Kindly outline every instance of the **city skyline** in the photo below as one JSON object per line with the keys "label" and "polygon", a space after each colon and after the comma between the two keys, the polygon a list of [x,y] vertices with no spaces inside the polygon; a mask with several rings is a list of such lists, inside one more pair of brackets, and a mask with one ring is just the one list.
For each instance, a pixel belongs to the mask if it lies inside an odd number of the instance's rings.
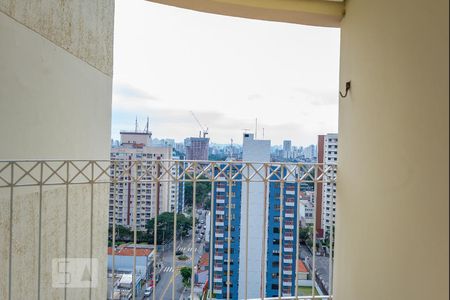
{"label": "city skyline", "polygon": [[118,139],[120,129],[133,129],[136,115],[142,122],[149,115],[151,129],[156,137],[170,137],[180,141],[187,137],[197,137],[200,128],[189,111],[194,111],[203,125],[209,128],[209,137],[216,143],[228,144],[230,139],[239,140],[244,130],[254,131],[256,117],[258,121],[258,138],[263,138],[272,140],[274,144],[281,144],[283,139],[290,139],[296,145],[309,145],[315,142],[317,135],[329,132],[337,132],[339,52],[339,29],[321,28],[212,15],[141,1],[116,1],[114,64],[112,138]]}

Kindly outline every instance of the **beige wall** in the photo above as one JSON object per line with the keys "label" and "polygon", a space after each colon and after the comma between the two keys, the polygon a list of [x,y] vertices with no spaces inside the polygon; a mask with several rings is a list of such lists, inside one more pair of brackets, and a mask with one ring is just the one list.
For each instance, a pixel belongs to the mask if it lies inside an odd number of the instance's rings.
{"label": "beige wall", "polygon": [[352,88],[349,97],[340,100],[339,123],[339,168],[336,237],[335,300],[397,300],[448,299],[448,203],[448,133],[449,114],[448,74],[448,0],[427,1],[415,0],[346,0],[346,15],[342,21],[341,70],[341,90],[347,80],[352,80]]}
{"label": "beige wall", "polygon": [[[76,1],[34,0],[28,1],[0,0],[0,160],[31,159],[108,159],[110,147],[112,68],[113,0]],[[65,242],[67,237],[67,257],[91,257],[91,220],[92,224],[92,256],[100,261],[99,286],[92,290],[92,299],[106,299],[107,186],[77,185],[68,187],[43,187],[41,203],[39,197],[39,187],[15,188],[13,194],[12,223],[10,217],[10,188],[0,188],[0,299],[37,299],[39,274],[41,283],[40,293],[41,299],[64,299],[64,289],[52,289],[51,259],[65,257]],[[89,289],[67,289],[67,299],[87,299]],[[12,231],[12,248],[11,273],[9,273],[9,245],[11,227]],[[0,174],[9,180],[8,172]],[[39,232],[39,218],[41,218],[41,229]]]}

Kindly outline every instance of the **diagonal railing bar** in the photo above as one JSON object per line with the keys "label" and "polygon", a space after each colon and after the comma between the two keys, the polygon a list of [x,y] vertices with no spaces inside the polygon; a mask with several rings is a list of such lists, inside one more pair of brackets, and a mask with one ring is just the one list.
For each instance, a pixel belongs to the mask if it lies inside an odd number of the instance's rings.
{"label": "diagonal railing bar", "polygon": [[245,164],[239,165],[232,164],[232,170],[236,172],[233,172],[231,180],[237,181],[237,180],[241,175],[240,181],[244,181],[248,178],[243,174],[244,169],[245,171],[246,166]]}
{"label": "diagonal railing bar", "polygon": [[254,171],[249,177],[250,181],[251,180],[258,175],[263,183],[266,177],[266,176],[261,174],[260,172],[264,170],[265,166],[265,164],[258,164],[258,168],[255,168],[254,164],[249,164],[249,168]]}
{"label": "diagonal railing bar", "polygon": [[[146,165],[147,166],[143,169],[141,169],[141,175],[137,177],[137,180],[142,182],[146,182],[148,181],[152,182],[156,180],[158,177],[159,176],[154,176],[153,172],[155,172],[154,169],[154,161],[151,161],[151,165],[150,166]],[[146,179],[146,177],[150,177],[150,179]]]}
{"label": "diagonal railing bar", "polygon": [[28,170],[28,171],[23,168],[20,164],[16,162],[15,165],[25,173],[18,179],[14,182],[14,185],[18,185],[18,184],[22,179],[28,175],[29,176],[35,181],[35,183],[39,184],[40,183],[42,179],[40,180],[36,179],[31,173],[37,166],[41,164],[40,162],[37,162],[32,165],[31,169]]}
{"label": "diagonal railing bar", "polygon": [[101,167],[97,161],[94,161],[94,165],[97,166],[100,171],[101,171],[100,174],[93,179],[94,182],[98,182],[101,177],[104,176],[104,175],[109,177],[110,176],[110,172],[112,164],[111,161],[106,168]]}
{"label": "diagonal railing bar", "polygon": [[267,179],[271,182],[280,181],[281,179],[280,174],[280,170],[281,166],[279,165],[275,165],[273,169],[271,168],[269,168],[269,173]]}
{"label": "diagonal railing bar", "polygon": [[229,176],[224,172],[227,172],[230,167],[230,164],[223,164],[225,165],[217,164],[218,172],[214,179],[217,181],[228,181],[228,179],[225,179]]}
{"label": "diagonal railing bar", "polygon": [[[289,182],[293,182],[295,181],[295,174],[297,170],[295,165],[293,166],[286,165],[284,168],[286,172],[286,175],[282,174],[283,178],[283,180]],[[293,177],[294,179],[292,179]]]}
{"label": "diagonal railing bar", "polygon": [[[308,181],[314,182],[315,180],[314,176],[310,173],[313,171],[314,171],[314,166],[312,166],[309,168],[304,170],[303,169],[304,173],[301,177],[300,180],[305,182]],[[305,168],[308,166],[304,166]]]}
{"label": "diagonal railing bar", "polygon": [[70,163],[70,161],[65,161],[65,162],[61,164],[55,169],[52,168],[47,161],[43,161],[43,166],[45,166],[50,170],[51,174],[44,180],[42,180],[42,183],[45,185],[55,174],[62,182],[62,184],[67,183],[65,182],[70,183],[67,177],[66,179],[65,179],[58,174],[59,170],[63,168],[63,166]]}
{"label": "diagonal railing bar", "polygon": [[[180,174],[180,179],[187,181],[192,181],[194,180],[194,176],[192,176],[193,173],[191,171],[193,162],[187,162],[186,163],[183,167],[184,167],[183,171]],[[189,180],[186,180],[186,176],[187,176]]]}
{"label": "diagonal railing bar", "polygon": [[11,162],[7,162],[4,167],[0,169],[0,181],[1,179],[4,183],[5,181],[6,186],[0,186],[1,187],[8,187],[13,185],[12,181],[10,182],[8,182],[6,178],[5,180],[1,175],[1,173],[9,167],[12,167],[12,163]]}
{"label": "diagonal railing bar", "polygon": [[131,180],[133,177],[132,170],[135,165],[135,161],[133,160],[117,160],[119,163],[119,165],[121,161],[122,165],[121,165],[123,169],[122,172],[118,172],[118,173],[116,176],[117,179],[122,179],[120,180],[127,181],[129,177]]}
{"label": "diagonal railing bar", "polygon": [[80,174],[84,176],[88,182],[92,181],[90,180],[92,179],[85,175],[84,172],[88,166],[89,167],[91,165],[91,161],[85,162],[86,164],[81,169],[76,166],[73,161],[69,161],[72,166],[78,171],[74,176],[73,175],[70,181],[68,177],[68,182],[71,183],[73,183],[77,178]]}
{"label": "diagonal railing bar", "polygon": [[324,175],[324,167],[321,165],[317,165],[317,174],[315,174],[316,179],[317,181],[321,181]]}
{"label": "diagonal railing bar", "polygon": [[[201,165],[198,166],[199,168],[198,172],[196,176],[196,180],[198,180],[198,181],[207,179],[210,180],[207,175],[206,177],[205,174],[210,174],[211,166],[211,164],[207,164],[206,167],[202,167]],[[207,178],[204,178],[205,177]]]}
{"label": "diagonal railing bar", "polygon": [[165,163],[168,161],[161,161],[160,164],[161,165],[160,170],[162,171],[161,174],[158,174],[160,182],[161,181],[174,181],[177,179],[172,172],[174,169],[172,168],[175,168],[175,164],[171,165],[170,162],[166,168]]}

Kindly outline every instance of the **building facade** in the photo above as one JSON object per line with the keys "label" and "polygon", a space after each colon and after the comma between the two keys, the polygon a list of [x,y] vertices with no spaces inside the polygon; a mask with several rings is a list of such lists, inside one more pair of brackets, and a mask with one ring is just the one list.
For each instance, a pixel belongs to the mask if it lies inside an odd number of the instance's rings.
{"label": "building facade", "polygon": [[[321,194],[322,198],[322,205],[321,209],[322,213],[321,220],[321,226],[325,237],[331,226],[335,224],[336,208],[336,184],[327,182],[322,184]],[[334,133],[330,133],[323,137],[323,163],[325,167],[328,164],[337,164],[338,158],[338,134]],[[320,203],[320,198],[318,197],[316,203]]]}
{"label": "building facade", "polygon": [[[178,191],[182,185],[177,185],[173,181],[163,180],[157,185],[154,181],[150,182],[154,176],[157,176],[159,166],[154,163],[155,160],[168,160],[173,159],[172,147],[155,147],[151,146],[151,133],[121,132],[121,147],[116,147],[111,149],[111,159],[113,163],[111,170],[111,176],[122,176],[120,181],[116,186],[110,185],[109,202],[109,223],[129,227],[134,226],[134,208],[136,202],[136,225],[139,230],[144,230],[148,221],[156,215],[165,212],[171,212],[176,209],[177,199],[180,195]],[[143,176],[141,182],[136,184],[129,179],[133,176]],[[172,168],[172,175],[175,175],[179,170]],[[166,180],[170,174],[166,174]]]}
{"label": "building facade", "polygon": [[209,148],[209,138],[201,137],[189,137],[184,140],[184,145],[186,156],[186,160],[200,160],[204,161],[208,160]]}
{"label": "building facade", "polygon": [[[297,232],[296,228],[297,220],[296,205],[297,191],[295,183],[283,183],[271,182],[266,186],[263,182],[251,181],[241,181],[242,175],[236,174],[237,170],[229,170],[220,178],[221,182],[216,182],[214,189],[214,207],[212,236],[214,245],[212,250],[213,292],[216,298],[221,299],[226,298],[229,292],[230,299],[255,298],[260,296],[261,292],[268,296],[278,296],[280,288],[283,295],[294,295],[296,250],[295,248]],[[243,144],[243,160],[255,162],[254,167],[258,168],[258,162],[268,162],[270,158],[270,141],[264,140],[255,140],[253,134],[245,133]],[[235,179],[227,182],[227,177],[236,175]],[[261,230],[266,223],[266,231]],[[227,244],[229,235],[232,241]],[[266,265],[264,274],[262,264]],[[273,176],[282,175],[275,172]],[[280,286],[280,271],[282,277]],[[227,287],[228,281],[232,283]]]}

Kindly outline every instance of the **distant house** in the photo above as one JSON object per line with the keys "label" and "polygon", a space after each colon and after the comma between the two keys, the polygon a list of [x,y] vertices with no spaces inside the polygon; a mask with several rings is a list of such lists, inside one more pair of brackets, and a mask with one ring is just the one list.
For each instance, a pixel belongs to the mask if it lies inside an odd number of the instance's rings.
{"label": "distant house", "polygon": [[[120,273],[133,273],[133,256],[135,252],[134,245],[121,245],[116,248],[114,254],[114,258],[115,264],[114,268],[115,272]],[[144,278],[148,279],[153,269],[153,254],[154,252],[151,246],[140,245],[136,245],[136,274],[140,275]],[[112,256],[113,251],[110,246],[108,249],[108,271],[111,272],[112,268]]]}
{"label": "distant house", "polygon": [[298,259],[297,262],[297,268],[298,276],[298,280],[307,280],[308,274],[309,276],[309,271],[307,269],[305,265],[301,259]]}
{"label": "distant house", "polygon": [[205,295],[208,289],[209,271],[207,270],[201,271],[199,270],[195,275],[194,293],[201,298]]}
{"label": "distant house", "polygon": [[209,266],[209,254],[207,253],[203,253],[203,254],[200,258],[198,264],[198,272],[208,270]]}

